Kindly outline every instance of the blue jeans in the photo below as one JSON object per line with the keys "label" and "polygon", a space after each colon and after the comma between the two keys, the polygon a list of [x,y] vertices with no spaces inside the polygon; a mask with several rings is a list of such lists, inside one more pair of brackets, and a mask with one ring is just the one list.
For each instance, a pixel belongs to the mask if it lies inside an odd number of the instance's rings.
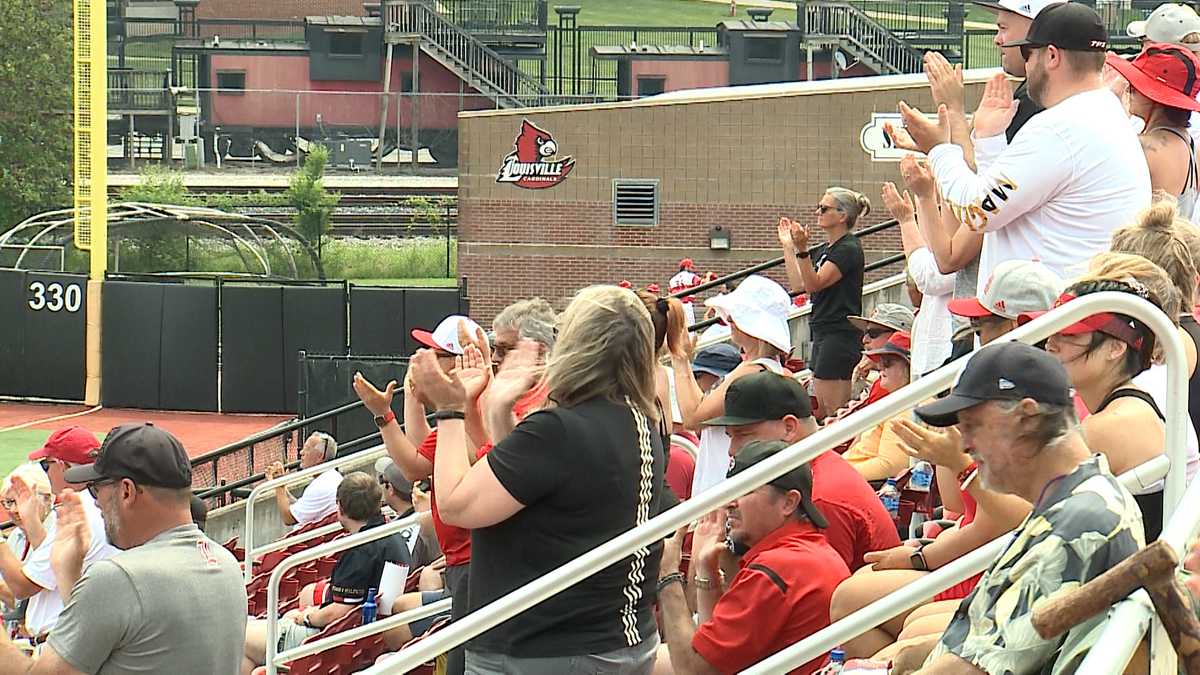
{"label": "blue jeans", "polygon": [[497,653],[466,650],[466,675],[648,675],[653,672],[660,637],[656,634],[647,638],[637,645],[599,654],[536,658],[520,658]]}

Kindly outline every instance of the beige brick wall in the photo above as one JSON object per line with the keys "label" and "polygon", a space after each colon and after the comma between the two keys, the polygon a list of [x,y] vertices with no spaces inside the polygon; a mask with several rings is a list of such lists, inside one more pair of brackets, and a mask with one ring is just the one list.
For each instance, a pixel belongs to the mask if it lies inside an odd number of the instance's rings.
{"label": "beige brick wall", "polygon": [[[575,290],[591,283],[614,283],[624,277],[638,284],[667,282],[681,257],[694,257],[701,271],[730,272],[778,255],[776,224],[782,214],[811,222],[813,206],[828,186],[840,185],[866,192],[876,209],[860,226],[888,218],[879,196],[882,181],[899,179],[895,162],[873,162],[860,145],[859,134],[873,112],[892,112],[901,98],[928,110],[931,104],[927,86],[917,77],[905,76],[791,85],[785,93],[735,96],[732,89],[703,100],[650,101],[534,110],[475,113],[460,115],[459,271],[469,279],[472,313],[486,323],[504,304],[522,297],[542,295],[561,307]],[[550,189],[526,190],[494,180],[503,157],[511,151],[523,117],[553,134],[560,154],[575,157],[575,168],[564,182]],[[652,228],[612,225],[612,184],[613,178],[647,178],[660,180],[660,223]],[[898,231],[868,237],[863,244],[873,258],[900,251]],[[734,251],[709,251],[709,228],[719,224],[731,230]]]}

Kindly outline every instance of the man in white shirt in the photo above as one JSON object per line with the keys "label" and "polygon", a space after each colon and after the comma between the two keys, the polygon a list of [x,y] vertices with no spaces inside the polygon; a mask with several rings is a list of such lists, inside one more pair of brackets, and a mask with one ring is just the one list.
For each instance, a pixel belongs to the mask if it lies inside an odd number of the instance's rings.
{"label": "man in white shirt", "polygon": [[[336,469],[330,468],[313,479],[304,490],[299,499],[294,498],[288,491],[285,485],[275,487],[276,506],[285,525],[300,527],[320,520],[336,512],[336,493],[343,477]],[[334,459],[337,454],[337,442],[325,432],[312,432],[302,447],[300,453],[300,469],[306,469]],[[275,462],[266,470],[266,479],[272,480],[285,474],[286,470],[281,462]]]}
{"label": "man in white shirt", "polygon": [[[23,519],[32,549],[22,563],[7,546],[0,546],[0,576],[17,599],[30,598],[25,617],[26,629],[36,642],[42,642],[54,626],[72,589],[60,586],[51,567],[51,547],[57,527],[56,513],[52,512],[44,523],[38,523],[36,518]],[[53,494],[57,497],[68,485],[63,474],[68,468],[92,463],[100,445],[94,435],[79,426],[57,430],[49,437],[43,447],[29,455],[30,460],[39,462],[48,475]],[[93,499],[86,492],[80,496],[91,537],[90,545],[84,557],[84,570],[93,563],[116,554],[118,550],[109,544],[100,510]],[[14,483],[18,509],[32,513],[39,498],[31,486]]]}
{"label": "man in white shirt", "polygon": [[901,101],[899,106],[905,124],[917,147],[928,154],[941,195],[967,232],[985,232],[978,277],[981,285],[1002,260],[1037,259],[1061,276],[1071,277],[1090,256],[1108,249],[1112,232],[1150,204],[1150,177],[1141,147],[1118,98],[1104,84],[1101,77],[1108,41],[1104,23],[1094,10],[1078,2],[1050,5],[1037,14],[1026,38],[1004,45],[1019,48],[1025,60],[1029,95],[1046,110],[1032,118],[1007,145],[1003,134],[1017,109],[1008,81],[999,73],[989,82],[973,123],[977,173],[966,164],[962,148],[949,142],[950,132],[944,109],[935,123]]}

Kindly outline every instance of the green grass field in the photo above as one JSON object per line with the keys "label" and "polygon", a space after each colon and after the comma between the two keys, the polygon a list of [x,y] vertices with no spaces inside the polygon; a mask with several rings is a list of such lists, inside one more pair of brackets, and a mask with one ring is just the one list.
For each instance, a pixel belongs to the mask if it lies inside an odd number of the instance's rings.
{"label": "green grass field", "polygon": [[39,448],[50,434],[52,430],[34,429],[20,429],[9,431],[0,432],[0,477],[5,475],[18,465],[25,461],[29,453]]}
{"label": "green grass field", "polygon": [[348,280],[351,284],[377,286],[427,287],[456,287],[459,281],[455,278],[357,278]]}

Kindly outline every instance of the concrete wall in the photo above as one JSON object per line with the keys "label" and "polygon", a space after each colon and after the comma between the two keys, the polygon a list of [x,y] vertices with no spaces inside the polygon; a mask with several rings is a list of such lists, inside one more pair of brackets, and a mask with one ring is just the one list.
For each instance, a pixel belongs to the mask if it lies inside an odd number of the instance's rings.
{"label": "concrete wall", "polygon": [[[629,280],[637,285],[667,282],[682,257],[693,257],[700,271],[730,272],[778,255],[777,222],[782,214],[812,223],[814,206],[828,185],[841,185],[865,192],[877,207],[859,226],[880,222],[888,217],[879,197],[881,182],[899,179],[896,162],[876,162],[860,147],[859,134],[874,112],[894,112],[901,98],[928,111],[932,105],[922,76],[892,76],[677,92],[639,101],[597,105],[460,114],[459,273],[469,277],[473,316],[486,323],[508,302],[540,294],[560,308],[583,285]],[[496,181],[497,171],[526,118],[552,135],[558,146],[558,157],[571,156],[577,162],[567,179],[553,188],[529,190]],[[616,177],[660,180],[660,220],[653,228],[613,225],[613,181]],[[899,251],[899,232],[895,230],[865,239],[868,261]],[[709,228],[718,224],[732,231],[731,251],[709,251]],[[970,73],[969,105],[973,107],[984,73]],[[897,272],[895,267],[868,277],[868,282]],[[772,276],[783,281],[782,269]]]}

